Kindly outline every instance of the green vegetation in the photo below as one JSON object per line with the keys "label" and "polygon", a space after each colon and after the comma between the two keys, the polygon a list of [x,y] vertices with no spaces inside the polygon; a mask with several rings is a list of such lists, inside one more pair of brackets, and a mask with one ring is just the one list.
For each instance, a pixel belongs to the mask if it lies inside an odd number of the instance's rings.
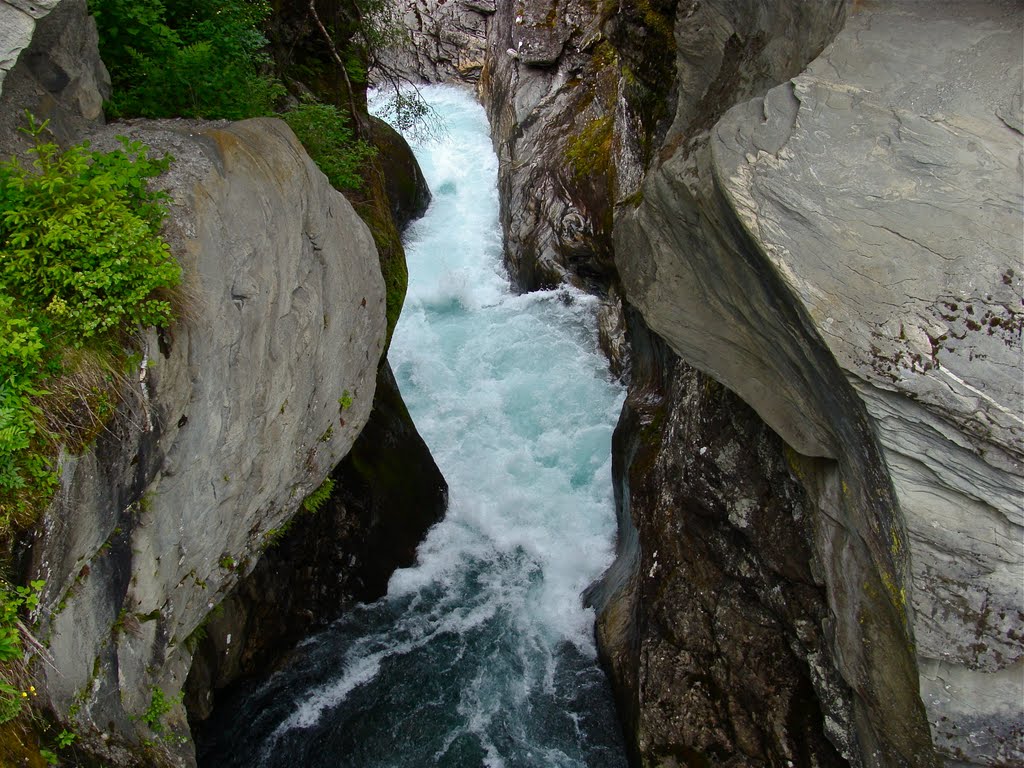
{"label": "green vegetation", "polygon": [[323,482],[319,487],[307,496],[302,503],[302,507],[306,512],[315,513],[318,511],[330,496],[333,491],[335,485],[333,479],[327,478]]}
{"label": "green vegetation", "polygon": [[352,396],[348,390],[344,390],[342,396],[338,400],[340,410],[344,411],[351,407],[353,403],[353,399]]}
{"label": "green vegetation", "polygon": [[327,177],[332,186],[340,190],[360,190],[364,184],[364,173],[368,163],[376,154],[376,149],[365,141],[355,138],[346,115],[332,105],[322,104],[306,98],[295,108],[282,116],[295,133],[311,157]]}
{"label": "green vegetation", "polygon": [[149,727],[151,731],[167,740],[173,740],[175,736],[166,733],[166,726],[163,721],[164,716],[172,710],[174,705],[181,702],[184,694],[180,692],[176,697],[168,698],[161,688],[153,686],[151,690],[151,699],[147,709],[137,718]]}
{"label": "green vegetation", "polygon": [[120,341],[139,326],[166,325],[171,319],[170,291],[180,281],[180,268],[158,233],[166,215],[165,194],[148,191],[147,181],[166,170],[172,158],[150,159],[143,144],[122,139],[122,149],[107,153],[92,151],[86,142],[64,150],[40,139],[44,127],[30,118],[28,132],[34,139],[32,168],[25,168],[16,158],[0,165],[0,335],[6,340],[0,351],[0,539],[8,539],[13,530],[32,523],[56,486],[55,457],[58,443],[79,447],[89,441],[113,407],[111,379],[127,356]]}
{"label": "green vegetation", "polygon": [[577,181],[599,174],[605,174],[610,166],[613,134],[613,116],[605,115],[589,122],[579,134],[570,139],[566,148],[566,159]]}
{"label": "green vegetation", "polygon": [[35,695],[35,688],[24,683],[26,675],[22,665],[23,647],[23,634],[27,631],[19,618],[20,611],[32,612],[38,605],[39,595],[44,585],[44,581],[32,581],[29,586],[11,586],[0,582],[0,724],[9,722],[21,714],[24,702]]}
{"label": "green vegetation", "polygon": [[111,74],[114,91],[106,110],[112,117],[190,117],[238,119],[271,113],[285,90],[278,80],[265,72],[270,61],[263,51],[267,43],[260,27],[271,11],[266,0],[227,0],[217,3],[200,0],[90,0],[89,7],[97,22],[102,57]]}

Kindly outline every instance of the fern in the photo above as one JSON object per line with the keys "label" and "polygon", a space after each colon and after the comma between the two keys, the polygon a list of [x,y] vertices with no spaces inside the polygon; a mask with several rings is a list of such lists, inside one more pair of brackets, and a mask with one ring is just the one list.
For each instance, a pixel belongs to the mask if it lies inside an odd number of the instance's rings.
{"label": "fern", "polygon": [[335,485],[333,479],[327,478],[323,482],[319,487],[307,496],[302,503],[302,508],[309,513],[317,513],[322,506],[330,496],[333,491]]}

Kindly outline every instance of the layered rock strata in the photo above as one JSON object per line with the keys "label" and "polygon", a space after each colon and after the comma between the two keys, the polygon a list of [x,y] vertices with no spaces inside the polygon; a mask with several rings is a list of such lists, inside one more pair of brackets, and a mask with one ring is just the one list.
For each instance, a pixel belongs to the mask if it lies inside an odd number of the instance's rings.
{"label": "layered rock strata", "polygon": [[396,84],[403,79],[412,82],[478,82],[484,63],[486,48],[488,17],[495,13],[497,4],[495,0],[453,0],[449,2],[437,2],[433,0],[396,0],[388,10],[392,21],[409,35],[408,44],[392,45],[381,53],[376,71],[371,75],[381,84]]}
{"label": "layered rock strata", "polygon": [[[1007,3],[905,5],[855,17],[829,51],[790,84],[767,94],[760,126],[738,113],[720,123],[715,164],[732,206],[804,306],[874,420],[908,528],[913,565],[915,624],[923,695],[937,746],[958,759],[999,763],[1024,762],[1024,414],[1021,338],[1024,316],[1020,250],[1024,237],[1021,186],[1021,21],[1018,7]],[[836,262],[820,256],[830,251],[844,254]]]}
{"label": "layered rock strata", "polygon": [[858,410],[868,414],[860,439],[880,444],[884,461],[872,460],[895,488],[891,533],[878,536],[881,509],[852,525],[870,545],[872,562],[885,563],[885,536],[895,566],[912,565],[912,581],[903,588],[912,605],[921,690],[936,747],[955,759],[998,765],[1022,760],[1021,705],[1022,533],[1021,350],[1019,62],[1020,23],[1008,4],[906,4],[854,14],[831,46],[803,73],[760,98],[734,108],[718,122],[705,146],[679,146],[646,179],[641,204],[616,221],[618,262],[627,296],[674,349],[738,393],[798,452],[837,459],[844,490],[855,486],[845,474],[864,470],[864,458],[845,459],[856,440],[836,427]]}

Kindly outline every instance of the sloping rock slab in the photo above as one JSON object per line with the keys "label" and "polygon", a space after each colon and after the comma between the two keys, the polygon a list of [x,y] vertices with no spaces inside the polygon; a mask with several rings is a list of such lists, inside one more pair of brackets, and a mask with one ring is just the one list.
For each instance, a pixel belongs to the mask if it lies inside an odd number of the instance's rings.
{"label": "sloping rock slab", "polygon": [[727,114],[714,131],[712,146],[716,179],[742,223],[806,313],[873,416],[910,534],[921,687],[937,745],[956,757],[991,765],[1024,761],[1024,644],[1024,527],[1024,443],[1022,345],[1024,283],[1020,113],[1022,42],[1020,6],[1012,2],[903,3],[853,14],[841,36],[803,74]]}

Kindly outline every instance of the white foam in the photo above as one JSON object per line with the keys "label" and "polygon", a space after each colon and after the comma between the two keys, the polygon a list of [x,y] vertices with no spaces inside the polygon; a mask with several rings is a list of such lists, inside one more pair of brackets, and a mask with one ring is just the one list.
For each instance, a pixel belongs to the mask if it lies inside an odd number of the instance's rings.
{"label": "white foam", "polygon": [[[358,687],[374,679],[388,656],[410,653],[443,633],[464,635],[500,618],[502,632],[514,633],[515,650],[509,659],[475,659],[480,669],[459,700],[465,731],[478,738],[488,766],[503,767],[502,751],[492,742],[491,723],[511,701],[526,702],[533,690],[554,690],[558,655],[566,643],[593,657],[593,612],[584,608],[579,594],[611,561],[614,530],[610,467],[610,436],[621,405],[622,387],[610,381],[596,345],[595,300],[571,289],[514,296],[502,272],[495,162],[483,110],[458,88],[430,87],[423,90],[449,123],[446,137],[416,149],[424,173],[435,194],[429,213],[406,234],[411,287],[390,349],[391,362],[414,420],[449,483],[450,505],[446,518],[432,529],[418,550],[416,566],[395,572],[386,601],[411,604],[389,633],[356,642],[345,653],[343,674],[310,694],[274,733],[309,727]],[[559,760],[543,764],[571,765],[562,752],[536,752]],[[454,731],[444,738],[442,755],[460,735]]]}

